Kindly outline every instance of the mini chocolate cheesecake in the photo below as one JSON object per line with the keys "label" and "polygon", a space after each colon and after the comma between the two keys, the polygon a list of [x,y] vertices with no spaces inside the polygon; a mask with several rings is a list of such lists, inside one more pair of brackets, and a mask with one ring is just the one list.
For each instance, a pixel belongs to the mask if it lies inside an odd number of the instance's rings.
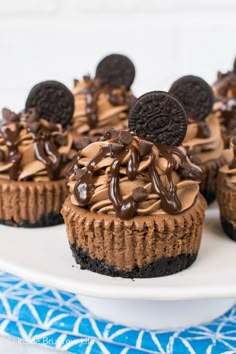
{"label": "mini chocolate cheesecake", "polygon": [[72,135],[62,127],[68,125],[72,117],[74,107],[73,95],[63,84],[53,81],[46,81],[35,86],[31,91],[27,99],[25,112],[17,114],[7,109],[3,110],[3,120],[0,126],[0,223],[11,226],[28,227],[36,227],[49,226],[64,223],[60,212],[62,204],[68,193],[65,177],[67,169],[72,162],[76,152],[74,148]]}
{"label": "mini chocolate cheesecake", "polygon": [[222,227],[226,235],[233,240],[236,241],[236,139],[234,136],[231,140],[230,149],[225,151],[227,162],[220,170],[217,182],[218,187],[217,190],[217,199],[219,206],[220,211],[220,215]]}
{"label": "mini chocolate cheesecake", "polygon": [[214,99],[212,89],[204,80],[199,77],[189,75],[176,80],[172,85],[169,92],[179,99],[182,103],[186,111],[188,118],[188,127],[186,136],[183,142],[183,146],[187,149],[189,156],[192,160],[194,162],[200,166],[203,172],[203,176],[200,188],[201,192],[209,204],[215,200],[216,196],[216,180],[219,168],[225,164],[225,160],[223,155],[224,145],[221,134],[219,119],[218,113],[212,113]]}
{"label": "mini chocolate cheesecake", "polygon": [[187,131],[187,118],[183,107],[179,101],[168,93],[158,91],[148,93],[140,97],[133,106],[129,115],[129,130],[107,130],[99,141],[91,143],[82,140],[77,159],[70,172],[68,183],[70,194],[63,205],[62,212],[67,228],[69,243],[76,261],[82,268],[106,275],[133,278],[157,277],[175,273],[189,267],[196,259],[200,245],[206,202],[199,192],[199,186],[202,176],[202,170],[190,161],[185,149],[181,144]]}
{"label": "mini chocolate cheesecake", "polygon": [[73,91],[75,98],[75,110],[73,120],[73,136],[76,141],[84,136],[96,140],[103,135],[103,130],[111,127],[117,130],[128,128],[128,112],[130,108],[135,100],[131,87],[135,77],[135,67],[131,60],[126,56],[119,54],[111,54],[102,59],[97,66],[94,79],[88,75],[83,77],[82,81],[76,80]]}
{"label": "mini chocolate cheesecake", "polygon": [[213,112],[219,115],[219,120],[221,128],[221,131],[225,146],[225,148],[229,148],[229,144],[232,134],[236,129],[236,60],[235,58],[233,69],[225,73],[217,72],[217,78],[212,87],[214,92],[215,100],[213,108]]}

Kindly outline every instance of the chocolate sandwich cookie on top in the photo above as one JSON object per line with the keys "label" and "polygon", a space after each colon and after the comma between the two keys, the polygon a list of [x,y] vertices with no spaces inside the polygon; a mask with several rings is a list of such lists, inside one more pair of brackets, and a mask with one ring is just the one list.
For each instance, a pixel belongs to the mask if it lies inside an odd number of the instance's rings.
{"label": "chocolate sandwich cookie on top", "polygon": [[135,99],[131,90],[131,87],[135,77],[135,67],[131,60],[126,56],[119,54],[111,54],[101,60],[96,69],[95,77],[93,78],[88,75],[83,77],[82,81],[76,80],[73,92],[75,97],[75,110],[73,120],[73,134],[76,141],[82,136],[87,136],[95,140],[102,136],[104,129],[108,128],[121,129],[127,128],[128,120],[128,112]]}
{"label": "chocolate sandwich cookie on top", "polygon": [[17,114],[7,109],[3,109],[3,120],[0,127],[0,223],[12,226],[27,227],[37,227],[55,225],[63,222],[60,212],[63,202],[67,194],[67,189],[65,177],[76,152],[73,146],[72,134],[63,128],[71,122],[74,105],[73,96],[65,86],[58,82],[50,81],[38,84],[32,89],[26,102],[26,109],[24,113]]}
{"label": "chocolate sandwich cookie on top", "polygon": [[213,112],[217,113],[219,118],[221,129],[222,134],[225,146],[227,148],[229,147],[230,137],[232,136],[232,132],[236,130],[236,58],[233,65],[233,69],[225,73],[217,72],[217,78],[215,82],[212,87],[214,92],[215,100],[213,108]]}
{"label": "chocolate sandwich cookie on top", "polygon": [[165,92],[158,91],[148,93],[140,97],[134,104],[129,114],[129,129],[119,131],[109,128],[98,142],[83,141],[75,162],[69,174],[68,184],[70,193],[63,206],[62,212],[67,228],[68,239],[74,258],[81,268],[107,275],[134,278],[156,277],[176,273],[190,266],[196,259],[200,245],[206,202],[199,192],[199,186],[202,176],[201,169],[190,161],[185,149],[181,144],[187,131],[187,117],[183,106],[175,97]]}
{"label": "chocolate sandwich cookie on top", "polygon": [[191,159],[201,167],[203,171],[203,178],[200,188],[201,192],[207,200],[208,204],[215,200],[217,174],[220,167],[225,163],[225,159],[223,155],[224,144],[221,135],[218,114],[212,113],[213,101],[213,93],[211,87],[202,79],[198,77],[189,75],[176,80],[168,91],[181,101],[186,111],[188,119],[188,127],[186,136],[183,142],[184,147],[186,148]]}

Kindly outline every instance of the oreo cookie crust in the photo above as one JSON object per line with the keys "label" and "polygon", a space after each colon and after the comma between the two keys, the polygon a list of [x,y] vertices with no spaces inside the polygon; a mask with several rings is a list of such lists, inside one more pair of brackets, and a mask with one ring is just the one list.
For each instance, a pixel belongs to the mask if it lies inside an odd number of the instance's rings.
{"label": "oreo cookie crust", "polygon": [[59,82],[55,81],[44,81],[34,86],[31,90],[26,101],[25,108],[26,112],[31,108],[36,108],[37,113],[40,117],[49,121],[53,123],[60,124],[64,127],[70,126],[74,111],[74,96],[66,86]]}
{"label": "oreo cookie crust", "polygon": [[114,87],[125,86],[128,90],[133,83],[135,76],[135,69],[134,65],[131,60],[127,57],[123,55],[119,54],[112,54],[108,56],[101,60],[97,67],[96,72],[96,78],[100,79],[105,83],[107,83]]}
{"label": "oreo cookie crust", "polygon": [[33,228],[47,227],[51,226],[55,226],[64,223],[63,218],[61,214],[56,214],[52,212],[51,213],[43,215],[34,223],[29,222],[31,221],[26,220],[22,220],[18,223],[12,219],[13,220],[8,220],[0,219],[0,224],[13,227]]}
{"label": "oreo cookie crust", "polygon": [[154,91],[145,94],[138,98],[132,107],[129,116],[129,129],[138,136],[156,143],[178,146],[181,144],[185,137],[187,129],[187,116],[181,103],[174,97],[166,92],[158,91]]}
{"label": "oreo cookie crust", "polygon": [[199,77],[190,75],[182,77],[174,82],[170,88],[169,92],[175,96],[183,105],[189,118],[193,120],[203,120],[212,110],[214,99],[212,90],[210,86],[204,80]]}
{"label": "oreo cookie crust", "polygon": [[236,241],[236,229],[232,223],[226,220],[221,219],[221,224],[224,232],[228,237],[234,241]]}
{"label": "oreo cookie crust", "polygon": [[132,271],[122,271],[111,265],[97,259],[93,259],[89,256],[87,252],[83,251],[82,249],[78,249],[75,245],[70,245],[72,252],[73,256],[75,259],[76,263],[80,265],[81,269],[85,269],[101,274],[113,277],[132,278],[149,278],[165,276],[177,273],[191,266],[197,258],[197,254],[181,254],[175,257],[163,257],[149,264],[147,264],[141,267],[135,266]]}

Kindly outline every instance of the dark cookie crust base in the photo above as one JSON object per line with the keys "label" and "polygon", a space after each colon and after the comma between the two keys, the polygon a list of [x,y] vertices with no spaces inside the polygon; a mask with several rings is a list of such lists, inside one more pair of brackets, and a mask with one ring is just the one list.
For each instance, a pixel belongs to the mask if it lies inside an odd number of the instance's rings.
{"label": "dark cookie crust base", "polygon": [[141,268],[137,266],[131,271],[127,272],[118,270],[115,267],[97,259],[92,259],[87,253],[82,250],[77,248],[76,245],[70,245],[73,255],[75,259],[76,263],[80,265],[81,269],[86,269],[98,273],[114,277],[131,278],[146,278],[159,277],[173,274],[183,270],[191,266],[196,259],[197,254],[190,255],[188,254],[182,254],[178,256],[166,258],[164,257],[156,261],[146,265]]}
{"label": "dark cookie crust base", "polygon": [[214,202],[216,198],[216,194],[213,192],[205,190],[201,191],[201,193],[204,197],[206,200],[208,205],[209,205]]}
{"label": "dark cookie crust base", "polygon": [[233,223],[232,225],[229,221],[223,220],[221,220],[222,227],[225,233],[228,237],[234,241],[236,241],[236,230],[233,225]]}
{"label": "dark cookie crust base", "polygon": [[45,227],[59,225],[59,224],[63,224],[64,222],[62,215],[58,214],[51,213],[47,215],[42,215],[41,217],[36,223],[32,224],[27,220],[23,220],[19,223],[17,223],[13,220],[4,220],[0,219],[0,224],[1,224],[14,227],[33,228]]}

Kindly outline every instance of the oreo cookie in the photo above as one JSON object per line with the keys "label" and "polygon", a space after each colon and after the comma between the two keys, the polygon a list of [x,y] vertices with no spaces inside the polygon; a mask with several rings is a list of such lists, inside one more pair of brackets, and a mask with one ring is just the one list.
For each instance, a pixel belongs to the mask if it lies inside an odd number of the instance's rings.
{"label": "oreo cookie", "polygon": [[141,137],[156,143],[167,144],[167,145],[178,146],[181,144],[185,137],[187,129],[187,115],[181,103],[174,97],[168,93],[160,91],[154,91],[145,94],[138,98],[132,107],[129,116],[129,127],[130,131]]}
{"label": "oreo cookie", "polygon": [[64,127],[70,126],[74,111],[74,96],[66,86],[59,82],[55,81],[44,81],[34,86],[31,90],[26,101],[25,108],[27,113],[31,108],[35,108],[41,118],[45,119],[50,122],[60,124]]}
{"label": "oreo cookie", "polygon": [[107,83],[114,87],[125,86],[128,90],[133,83],[135,76],[135,69],[134,65],[131,60],[127,57],[123,55],[119,54],[112,54],[108,56],[101,60],[97,67],[96,72],[96,78],[102,79],[102,82]]}
{"label": "oreo cookie", "polygon": [[212,111],[214,100],[213,92],[211,88],[204,80],[199,77],[190,75],[182,77],[174,82],[171,87],[169,91],[172,94],[182,103],[190,120],[198,121],[200,120],[204,120],[208,114]]}

